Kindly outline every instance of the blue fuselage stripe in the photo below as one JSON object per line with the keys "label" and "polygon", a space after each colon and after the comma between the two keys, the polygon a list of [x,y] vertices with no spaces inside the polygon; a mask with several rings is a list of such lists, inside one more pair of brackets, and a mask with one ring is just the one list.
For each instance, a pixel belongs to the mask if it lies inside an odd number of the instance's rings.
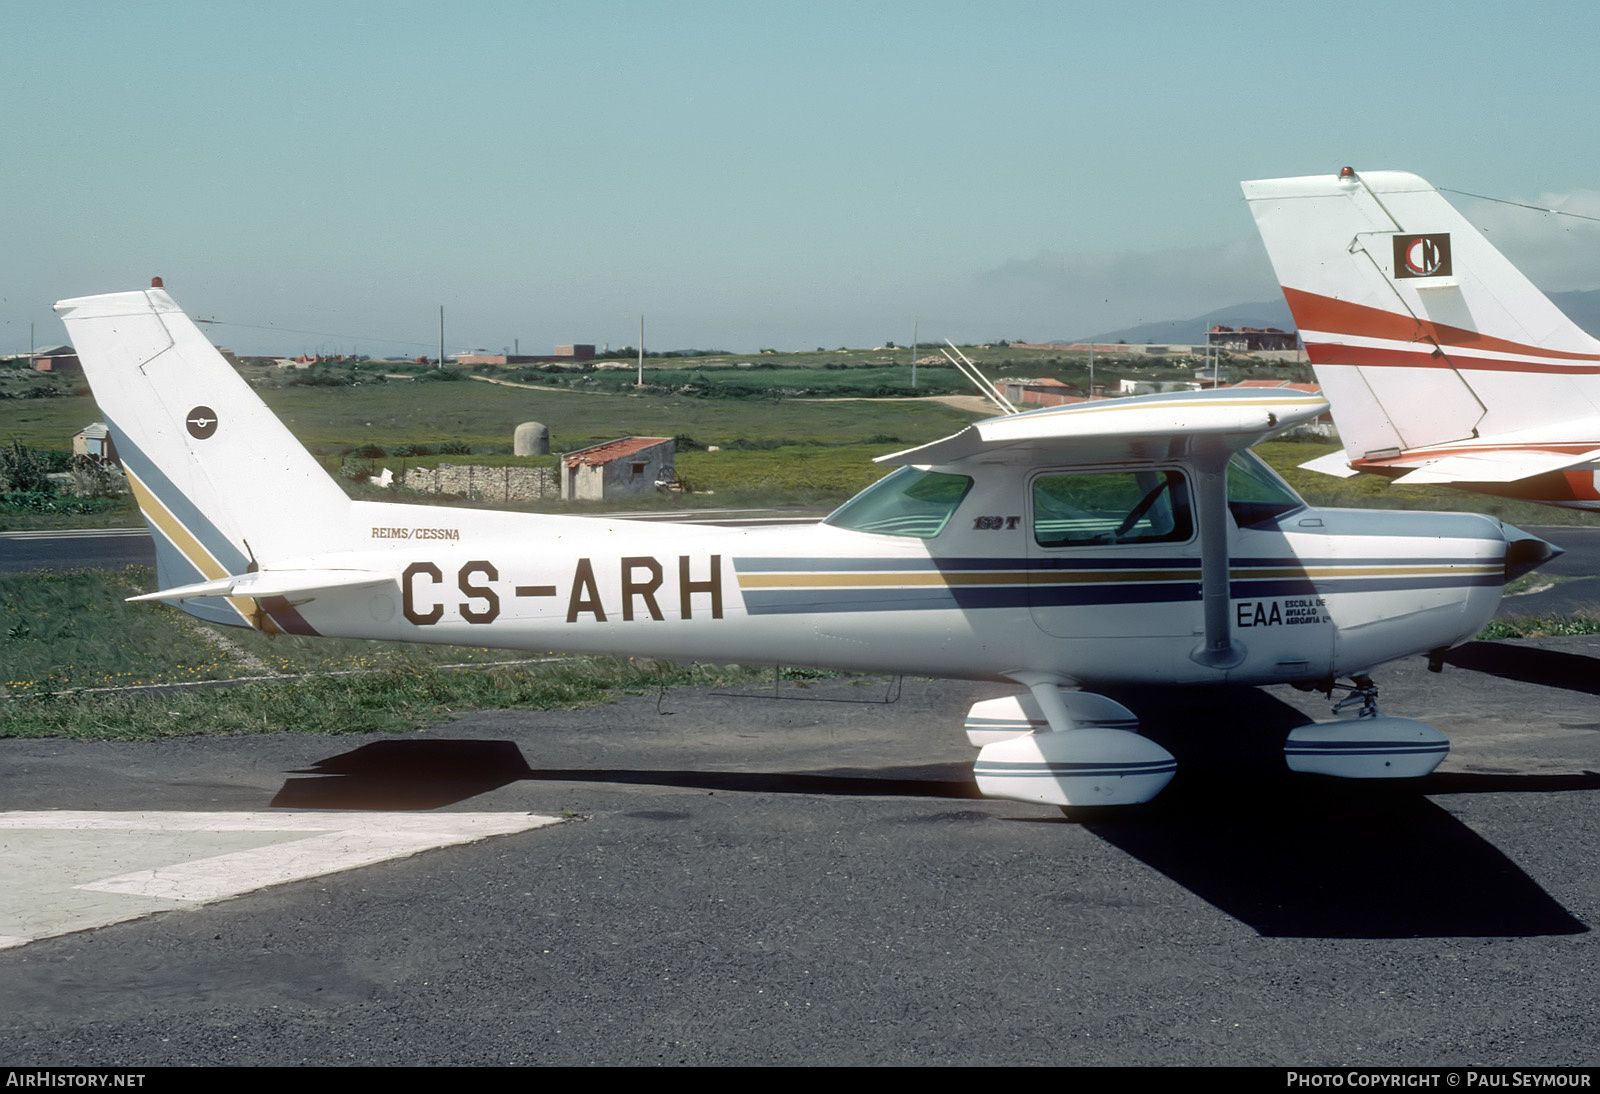
{"label": "blue fuselage stripe", "polygon": [[[827,559],[741,558],[734,561],[740,576],[753,578],[740,592],[751,615],[951,609],[1058,608],[1127,604],[1197,604],[1202,596],[1198,559],[1173,558],[1132,560],[1083,557],[1072,559]],[[1229,597],[1243,599],[1498,586],[1504,580],[1500,568],[1468,559],[1343,559],[1246,558],[1233,560],[1233,572],[1278,571],[1230,580]],[[1314,576],[1306,570],[1321,568],[1338,572]],[[995,575],[992,584],[982,582],[984,572]]]}

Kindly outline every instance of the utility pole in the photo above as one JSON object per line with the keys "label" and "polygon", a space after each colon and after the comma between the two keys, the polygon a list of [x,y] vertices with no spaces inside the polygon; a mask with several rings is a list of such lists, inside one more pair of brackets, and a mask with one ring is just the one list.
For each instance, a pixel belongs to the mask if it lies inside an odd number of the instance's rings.
{"label": "utility pole", "polygon": [[914,324],[913,339],[911,347],[911,386],[915,390],[917,386],[917,357],[918,331],[918,318],[914,316]]}
{"label": "utility pole", "polygon": [[638,365],[636,387],[643,387],[644,342],[644,325],[645,319],[642,314],[640,317],[640,326],[638,356]]}
{"label": "utility pole", "polygon": [[444,354],[444,308],[442,304],[439,307],[439,341],[438,368],[442,370],[444,366],[445,355]]}

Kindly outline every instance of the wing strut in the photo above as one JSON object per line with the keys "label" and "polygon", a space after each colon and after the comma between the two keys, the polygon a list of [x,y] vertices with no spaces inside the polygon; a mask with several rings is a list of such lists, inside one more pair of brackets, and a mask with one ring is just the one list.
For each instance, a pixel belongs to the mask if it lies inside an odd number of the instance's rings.
{"label": "wing strut", "polygon": [[1230,560],[1228,536],[1229,526],[1227,503],[1227,468],[1233,451],[1215,441],[1200,446],[1195,454],[1196,488],[1201,557],[1201,586],[1204,626],[1204,641],[1189,655],[1197,662],[1211,668],[1227,669],[1240,664],[1247,654],[1244,646],[1233,638],[1230,614]]}

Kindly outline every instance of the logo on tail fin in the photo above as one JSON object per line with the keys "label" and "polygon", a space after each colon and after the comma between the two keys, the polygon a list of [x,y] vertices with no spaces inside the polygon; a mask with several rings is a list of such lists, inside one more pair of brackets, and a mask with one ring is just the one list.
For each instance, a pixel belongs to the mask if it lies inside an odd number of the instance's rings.
{"label": "logo on tail fin", "polygon": [[1450,238],[1448,232],[1421,235],[1399,235],[1394,237],[1394,275],[1397,279],[1452,276]]}
{"label": "logo on tail fin", "polygon": [[218,425],[218,419],[215,412],[208,406],[196,406],[188,414],[186,420],[186,427],[191,436],[197,439],[207,439],[215,433]]}

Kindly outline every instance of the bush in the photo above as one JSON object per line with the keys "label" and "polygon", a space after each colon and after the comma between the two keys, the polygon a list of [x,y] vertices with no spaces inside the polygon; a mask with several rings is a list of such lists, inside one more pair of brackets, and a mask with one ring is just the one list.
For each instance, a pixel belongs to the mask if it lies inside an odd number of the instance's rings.
{"label": "bush", "polygon": [[80,515],[98,513],[117,508],[118,502],[111,498],[61,498],[44,491],[12,491],[0,495],[0,511],[39,513],[56,513]]}
{"label": "bush", "polygon": [[41,451],[24,446],[19,441],[13,440],[9,448],[0,449],[0,493],[41,493],[47,496],[53,494],[53,488],[48,477],[51,470],[49,457]]}
{"label": "bush", "polygon": [[70,472],[72,480],[70,495],[80,498],[113,498],[122,496],[127,490],[126,477],[112,464],[93,456],[77,455],[72,458]]}
{"label": "bush", "polygon": [[15,511],[49,512],[55,510],[53,493],[48,490],[12,490],[0,495],[0,505]]}

